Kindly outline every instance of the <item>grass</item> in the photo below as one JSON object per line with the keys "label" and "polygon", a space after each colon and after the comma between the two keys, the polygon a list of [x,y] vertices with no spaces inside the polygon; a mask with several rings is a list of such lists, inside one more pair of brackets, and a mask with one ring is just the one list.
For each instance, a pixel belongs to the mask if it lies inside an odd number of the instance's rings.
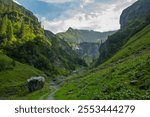
{"label": "grass", "polygon": [[[18,62],[13,60],[7,56],[3,54],[0,54],[0,60],[2,70],[1,68],[0,73],[0,98],[3,99],[38,99],[43,95],[45,95],[45,93],[48,93],[48,82],[46,78],[46,83],[44,88],[41,90],[34,92],[30,94],[27,89],[26,82],[27,84],[27,79],[28,79],[33,76],[42,76],[46,77],[43,72],[39,71],[41,70],[36,69],[33,67],[23,64],[22,64]],[[3,64],[4,67],[2,67]]]}
{"label": "grass", "polygon": [[[47,100],[48,97],[50,93],[50,91],[49,89],[48,91],[49,87],[48,83],[46,83],[43,89],[36,91],[32,93],[27,94],[25,97],[18,97],[20,98],[16,97],[15,98],[15,99],[28,100]],[[12,97],[12,99],[13,99],[13,98]]]}
{"label": "grass", "polygon": [[72,78],[62,85],[62,88],[57,92],[56,93],[56,99],[66,99],[64,100],[70,99],[68,100],[75,99],[73,100],[82,99],[82,100],[89,99],[93,100],[106,99],[121,99],[119,100],[126,99],[150,99],[150,25],[148,25],[148,26],[134,36],[124,45],[120,51],[107,61],[98,67],[94,69],[81,74]]}

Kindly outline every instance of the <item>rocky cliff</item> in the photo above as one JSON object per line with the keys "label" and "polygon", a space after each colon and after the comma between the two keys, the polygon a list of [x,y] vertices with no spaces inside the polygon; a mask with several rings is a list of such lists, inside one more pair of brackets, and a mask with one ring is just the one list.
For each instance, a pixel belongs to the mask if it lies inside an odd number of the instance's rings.
{"label": "rocky cliff", "polygon": [[133,36],[140,31],[146,26],[150,23],[150,0],[139,0],[129,7],[123,11],[123,12],[120,18],[121,29],[114,34],[108,37],[107,41],[101,45],[100,50],[100,55],[98,61],[96,65],[98,65],[104,62],[108,59],[112,57],[115,53],[119,51],[126,42]]}
{"label": "rocky cliff", "polygon": [[150,0],[139,0],[136,2],[131,6],[124,10],[121,16],[120,20],[121,28],[123,28],[133,21],[137,20],[140,21],[145,20],[145,18],[150,16]]}
{"label": "rocky cliff", "polygon": [[79,57],[85,60],[87,64],[91,64],[92,61],[97,59],[99,55],[99,51],[100,43],[105,42],[108,37],[109,36],[115,33],[117,31],[102,32],[98,32],[91,30],[92,31],[86,30],[81,30],[70,28],[65,32],[56,34],[58,35],[57,36],[61,38],[63,40],[64,40],[75,50]]}
{"label": "rocky cliff", "polygon": [[82,42],[84,43],[80,43],[78,46],[78,48],[76,48],[76,51],[80,58],[84,59],[86,63],[90,65],[93,61],[94,63],[94,59],[95,61],[99,56],[99,50],[100,44],[98,43]]}

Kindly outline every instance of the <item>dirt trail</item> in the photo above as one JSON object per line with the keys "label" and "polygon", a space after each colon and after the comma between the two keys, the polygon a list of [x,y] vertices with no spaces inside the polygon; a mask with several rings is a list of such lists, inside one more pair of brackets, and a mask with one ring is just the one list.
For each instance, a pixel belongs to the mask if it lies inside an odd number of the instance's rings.
{"label": "dirt trail", "polygon": [[62,85],[65,81],[66,83],[66,79],[67,80],[78,74],[79,76],[79,72],[80,73],[84,72],[85,69],[83,68],[78,69],[80,70],[72,71],[74,72],[70,75],[66,77],[64,76],[60,76],[56,78],[54,79],[56,80],[52,80],[49,85],[49,87],[51,91],[50,95],[48,96],[48,100],[55,100],[55,95],[57,91],[61,88],[61,83]]}
{"label": "dirt trail", "polygon": [[51,81],[50,85],[51,93],[48,97],[48,100],[55,100],[54,97],[55,97],[55,93],[59,90],[60,86],[60,84],[59,84],[55,81]]}

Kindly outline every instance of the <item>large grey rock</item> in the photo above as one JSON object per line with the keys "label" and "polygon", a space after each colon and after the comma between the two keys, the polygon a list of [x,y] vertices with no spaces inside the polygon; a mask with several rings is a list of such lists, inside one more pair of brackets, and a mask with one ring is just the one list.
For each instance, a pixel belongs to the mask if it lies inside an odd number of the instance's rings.
{"label": "large grey rock", "polygon": [[27,84],[29,92],[32,92],[43,88],[44,87],[45,79],[44,77],[40,76],[38,77],[31,77],[31,78],[27,80]]}

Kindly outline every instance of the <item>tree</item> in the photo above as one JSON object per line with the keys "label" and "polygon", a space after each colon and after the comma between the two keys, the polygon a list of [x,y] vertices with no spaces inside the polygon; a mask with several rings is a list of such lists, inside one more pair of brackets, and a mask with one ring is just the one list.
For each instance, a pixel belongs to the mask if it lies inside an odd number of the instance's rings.
{"label": "tree", "polygon": [[31,33],[34,33],[34,27],[32,23],[30,23]]}
{"label": "tree", "polygon": [[13,59],[11,63],[14,68],[16,65],[16,61]]}
{"label": "tree", "polygon": [[6,30],[7,32],[7,27],[8,19],[7,14],[6,16],[2,18],[2,22],[0,28],[0,36],[1,38],[5,38],[7,33]]}
{"label": "tree", "polygon": [[13,40],[14,36],[13,33],[13,29],[11,21],[8,21],[7,30],[7,37],[9,41]]}
{"label": "tree", "polygon": [[24,21],[22,21],[20,31],[20,37],[23,38],[25,37],[25,26]]}

